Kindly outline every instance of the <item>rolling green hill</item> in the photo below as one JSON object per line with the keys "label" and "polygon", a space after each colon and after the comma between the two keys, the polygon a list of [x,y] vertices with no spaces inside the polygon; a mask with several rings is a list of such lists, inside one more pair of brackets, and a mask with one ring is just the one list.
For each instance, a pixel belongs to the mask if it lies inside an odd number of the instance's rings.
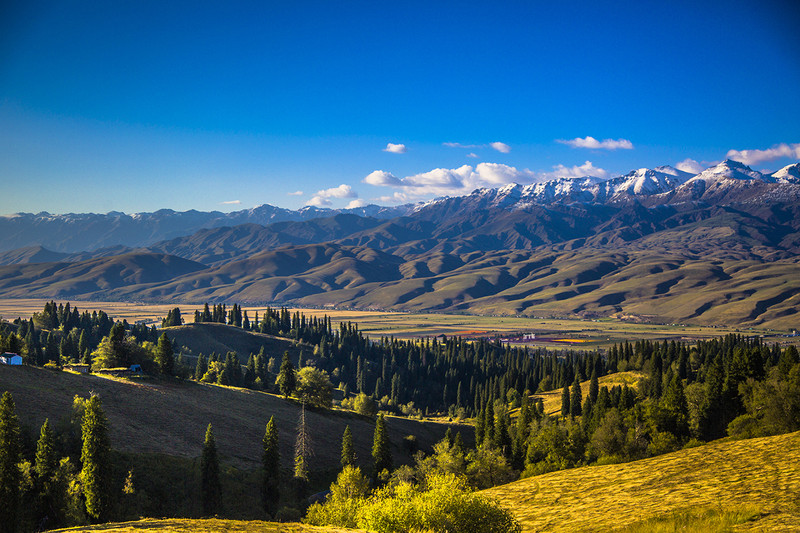
{"label": "rolling green hill", "polygon": [[[511,510],[523,526],[523,531],[536,532],[608,531],[616,530],[654,531],[660,518],[668,522],[677,515],[733,512],[740,511],[748,521],[736,527],[736,531],[800,531],[800,431],[780,436],[714,443],[669,454],[624,464],[584,467],[531,477],[484,491],[485,495],[496,499]],[[691,531],[706,531],[715,529],[701,527]],[[676,531],[680,529],[665,528],[659,531]]]}

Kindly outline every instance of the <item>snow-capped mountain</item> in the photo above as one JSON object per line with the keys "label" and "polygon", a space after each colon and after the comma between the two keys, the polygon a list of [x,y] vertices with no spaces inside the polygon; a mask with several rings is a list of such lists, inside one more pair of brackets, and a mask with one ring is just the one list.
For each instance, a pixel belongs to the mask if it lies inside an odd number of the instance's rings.
{"label": "snow-capped mountain", "polygon": [[509,184],[499,188],[480,188],[465,196],[437,198],[428,202],[390,207],[372,205],[350,209],[331,209],[308,206],[296,211],[267,205],[229,213],[190,211],[181,212],[165,209],[150,213],[65,214],[61,215],[20,213],[0,217],[0,252],[34,246],[42,246],[54,252],[71,253],[110,247],[146,247],[162,241],[193,235],[200,230],[254,224],[265,226],[281,222],[302,222],[344,214],[381,220],[388,220],[403,216],[417,217],[440,225],[465,215],[519,211],[524,214],[532,209],[578,206],[611,206],[639,205],[650,207],[687,202],[701,202],[707,205],[728,205],[758,202],[768,205],[787,202],[794,204],[800,199],[800,162],[770,174],[758,172],[741,163],[727,160],[694,175],[666,166],[651,169],[643,168],[609,179],[593,177],[569,178],[565,177],[528,185]]}

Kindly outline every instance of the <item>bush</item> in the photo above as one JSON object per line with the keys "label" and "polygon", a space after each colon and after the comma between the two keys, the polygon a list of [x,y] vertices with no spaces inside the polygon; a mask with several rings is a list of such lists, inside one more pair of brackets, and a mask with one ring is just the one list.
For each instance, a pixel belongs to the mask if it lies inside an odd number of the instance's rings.
{"label": "bush", "polygon": [[373,496],[359,512],[358,527],[383,533],[414,531],[481,533],[508,533],[521,531],[520,525],[510,512],[500,507],[495,503],[469,490],[463,480],[451,474],[431,476],[426,482],[427,490],[419,492],[413,485],[403,484],[393,489],[384,489]]}
{"label": "bush", "polygon": [[306,521],[312,524],[365,529],[382,533],[417,531],[479,533],[516,533],[521,531],[521,527],[510,512],[500,507],[492,501],[471,491],[463,478],[450,474],[433,474],[427,477],[424,490],[415,484],[402,482],[375,491],[371,497],[364,498],[366,484],[359,481],[362,477],[356,468],[348,467],[331,488],[332,493],[324,505],[315,504],[309,510]]}

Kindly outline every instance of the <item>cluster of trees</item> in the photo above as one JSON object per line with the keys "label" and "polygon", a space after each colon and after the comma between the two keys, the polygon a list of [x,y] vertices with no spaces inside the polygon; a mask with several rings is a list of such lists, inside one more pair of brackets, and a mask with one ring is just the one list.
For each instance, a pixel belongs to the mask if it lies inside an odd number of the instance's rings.
{"label": "cluster of trees", "polygon": [[[745,437],[776,434],[800,429],[800,357],[795,347],[767,347],[757,338],[730,335],[723,338],[702,342],[690,348],[673,343],[651,343],[646,341],[615,347],[611,353],[632,355],[622,359],[628,368],[641,368],[646,376],[635,389],[627,386],[599,387],[597,371],[593,371],[586,391],[582,390],[578,370],[572,384],[562,387],[560,412],[546,417],[540,404],[530,404],[527,392],[518,397],[513,392],[505,399],[486,406],[476,418],[476,439],[502,451],[508,463],[517,471],[530,475],[587,464],[627,461],[661,454],[724,436]],[[511,419],[508,410],[519,406],[516,420]]]}
{"label": "cluster of trees", "polygon": [[[57,367],[71,363],[90,364],[99,367],[109,364],[121,366],[129,361],[140,363],[153,359],[153,350],[160,336],[155,328],[137,324],[131,325],[125,321],[116,322],[103,311],[82,312],[68,303],[59,305],[52,301],[45,304],[42,312],[36,313],[28,320],[19,318],[10,323],[0,324],[0,349],[21,355],[25,364],[40,366],[48,365]],[[100,360],[96,361],[99,354]]]}
{"label": "cluster of trees", "polygon": [[11,394],[5,391],[0,400],[0,531],[7,532],[43,530],[61,526],[108,521],[113,515],[115,502],[113,498],[111,452],[107,421],[101,407],[99,397],[93,395],[86,399],[75,397],[74,408],[80,427],[80,461],[74,456],[59,457],[56,437],[47,419],[43,422],[33,458],[24,457],[20,428]]}

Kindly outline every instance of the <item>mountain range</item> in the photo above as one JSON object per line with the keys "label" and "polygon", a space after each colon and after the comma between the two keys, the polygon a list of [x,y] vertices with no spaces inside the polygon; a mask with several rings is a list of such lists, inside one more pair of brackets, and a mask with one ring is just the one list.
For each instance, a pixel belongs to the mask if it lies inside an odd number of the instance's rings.
{"label": "mountain range", "polygon": [[796,327],[800,296],[800,163],[766,175],[735,161],[725,161],[696,175],[668,167],[641,169],[605,181],[597,178],[562,178],[542,183],[475,190],[469,195],[395,207],[368,206],[354,210],[306,209],[291,211],[266,205],[232,213],[163,210],[140,214],[20,214],[0,217],[0,297],[26,297],[200,302],[227,301],[401,310],[464,312],[499,315],[621,317],[655,321],[753,325],[781,328]]}

